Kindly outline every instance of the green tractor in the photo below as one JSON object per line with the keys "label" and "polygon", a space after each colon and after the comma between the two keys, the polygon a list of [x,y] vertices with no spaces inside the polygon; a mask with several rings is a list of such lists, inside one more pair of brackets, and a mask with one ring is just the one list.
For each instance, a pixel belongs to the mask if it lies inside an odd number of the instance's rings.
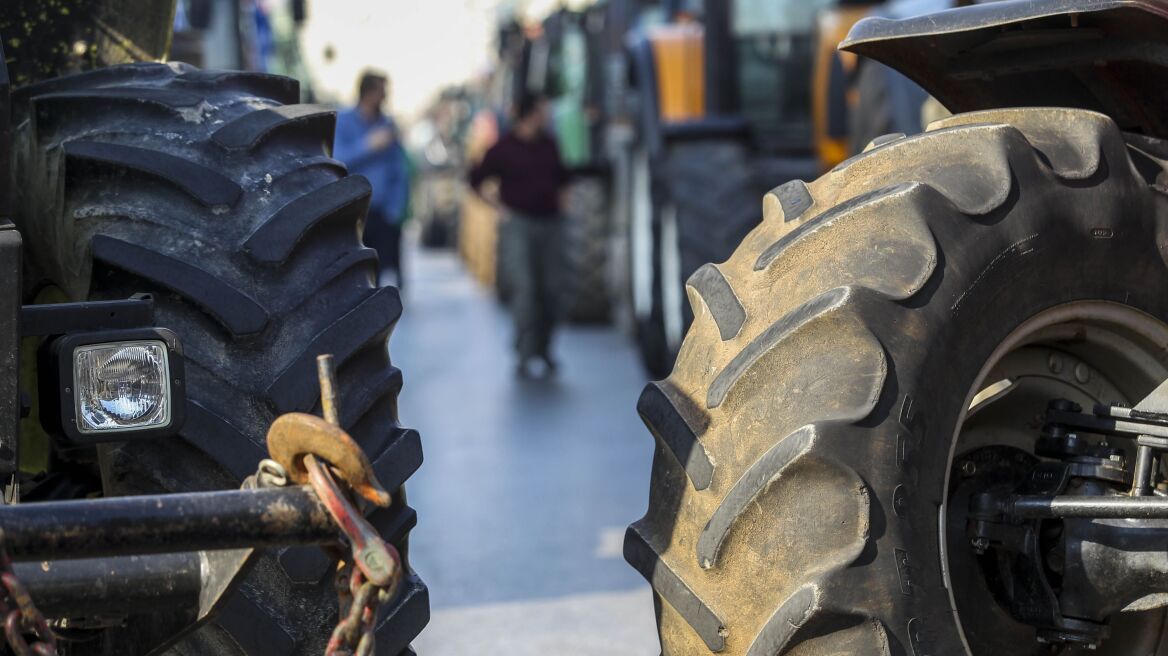
{"label": "green tractor", "polygon": [[[378,257],[360,238],[371,188],[331,157],[334,112],[300,102],[297,81],[267,74],[206,70],[166,60],[175,10],[173,0],[13,0],[0,5],[0,32],[7,68],[0,68],[0,472],[5,482],[0,517],[6,636],[11,648],[36,640],[35,653],[102,654],[320,654],[332,638],[385,654],[404,654],[429,617],[426,587],[408,567],[407,538],[416,520],[401,486],[422,462],[419,436],[397,421],[396,399],[403,378],[391,364],[385,342],[402,309],[397,290],[377,287]],[[389,565],[393,553],[395,583],[347,605],[358,618],[337,638],[338,600],[351,592],[339,575]],[[376,505],[347,500],[318,482],[346,472],[382,483],[364,489]],[[337,541],[336,512],[346,517],[348,541]],[[308,475],[318,486],[290,485]]]}
{"label": "green tractor", "polygon": [[[597,3],[580,10],[557,9],[536,25],[523,29],[511,19],[500,28],[498,39],[501,66],[491,100],[500,116],[505,116],[524,94],[533,93],[547,98],[550,104],[551,130],[570,176],[565,212],[564,275],[564,310],[568,319],[581,323],[600,323],[611,319],[610,239],[612,235],[610,201],[611,174],[604,144],[606,75],[603,45],[607,28],[605,3]],[[500,265],[495,282],[501,299],[509,299],[509,283]],[[499,238],[496,262],[506,261],[508,240]],[[509,230],[507,223],[499,225],[498,231]]]}

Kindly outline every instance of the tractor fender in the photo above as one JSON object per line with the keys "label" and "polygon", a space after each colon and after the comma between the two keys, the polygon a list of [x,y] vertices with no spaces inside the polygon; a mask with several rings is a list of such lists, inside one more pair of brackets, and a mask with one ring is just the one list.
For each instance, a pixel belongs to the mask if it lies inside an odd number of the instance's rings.
{"label": "tractor fender", "polygon": [[954,113],[1006,107],[1055,106],[1095,110],[1110,116],[1123,129],[1168,139],[1168,115],[1161,111],[1168,99],[1168,0],[1003,0],[901,19],[870,17],[857,22],[839,48],[880,61],[912,79]]}

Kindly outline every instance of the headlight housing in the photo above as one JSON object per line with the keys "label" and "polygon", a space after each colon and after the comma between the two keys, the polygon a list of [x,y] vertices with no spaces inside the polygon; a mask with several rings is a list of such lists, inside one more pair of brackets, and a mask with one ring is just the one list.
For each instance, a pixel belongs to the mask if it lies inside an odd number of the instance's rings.
{"label": "headlight housing", "polygon": [[176,434],[185,416],[185,387],[182,352],[176,335],[166,328],[138,329],[68,334],[52,341],[43,353],[50,361],[44,369],[56,373],[56,379],[46,377],[41,380],[41,419],[47,430],[64,435],[69,441],[79,445]]}
{"label": "headlight housing", "polygon": [[168,355],[165,343],[158,340],[140,340],[136,341],[98,344],[77,347],[73,353],[73,387],[76,406],[77,429],[82,433],[109,431],[141,430],[169,424],[171,403]]}

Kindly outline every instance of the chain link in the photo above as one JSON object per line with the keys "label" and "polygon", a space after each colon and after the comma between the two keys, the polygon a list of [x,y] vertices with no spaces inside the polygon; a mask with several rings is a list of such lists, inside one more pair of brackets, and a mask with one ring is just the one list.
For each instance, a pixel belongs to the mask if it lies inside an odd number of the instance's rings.
{"label": "chain link", "polygon": [[[374,654],[376,621],[380,606],[392,599],[397,587],[397,578],[391,587],[380,587],[367,580],[359,569],[346,562],[339,570],[338,579],[338,596],[340,603],[340,620],[333,632],[325,652],[326,656],[370,656]],[[342,583],[347,578],[348,584]]]}
{"label": "chain link", "polygon": [[[58,652],[55,636],[52,632],[44,615],[37,609],[24,585],[18,580],[13,570],[12,563],[5,547],[3,531],[0,529],[0,585],[3,595],[0,599],[0,616],[4,616],[4,632],[5,640],[16,656],[56,656]],[[25,635],[33,635],[36,639],[31,643],[26,640]]]}
{"label": "chain link", "polygon": [[[338,597],[339,620],[326,647],[325,656],[373,656],[375,648],[375,630],[379,607],[393,598],[397,591],[401,577],[400,556],[395,547],[384,542],[338,488],[326,465],[309,456],[310,484],[318,493],[349,543],[351,553],[340,555],[336,578],[334,582]],[[373,556],[382,553],[389,561],[370,569]],[[367,571],[372,575],[383,575],[379,585],[367,577]]]}
{"label": "chain link", "polygon": [[289,481],[289,475],[283,466],[274,460],[265,458],[261,460],[258,466],[257,472],[254,476],[254,482],[256,486],[260,488],[281,487],[286,486]]}

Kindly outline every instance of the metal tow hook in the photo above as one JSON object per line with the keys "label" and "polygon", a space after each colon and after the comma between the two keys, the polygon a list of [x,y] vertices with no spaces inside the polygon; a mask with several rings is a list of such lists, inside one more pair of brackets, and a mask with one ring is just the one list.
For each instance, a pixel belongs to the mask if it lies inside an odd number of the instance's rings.
{"label": "metal tow hook", "polygon": [[349,541],[352,554],[352,562],[358,567],[368,580],[378,587],[387,588],[395,584],[400,570],[400,559],[395,548],[387,544],[357,509],[346,499],[329,470],[312,453],[303,457],[308,471],[309,482],[336,523]]}
{"label": "metal tow hook", "polygon": [[[399,567],[395,549],[383,541],[377,532],[350,502],[332,477],[334,469],[354,492],[375,505],[386,508],[393,500],[376,479],[370,463],[358,444],[336,424],[335,401],[323,403],[327,421],[312,415],[296,413],[282,415],[272,424],[267,437],[269,451],[273,459],[285,468],[292,482],[311,485],[338,526],[348,539],[353,552],[354,562],[371,582],[380,587],[389,586]],[[322,382],[331,376],[331,368]]]}
{"label": "metal tow hook", "polygon": [[267,445],[271,457],[285,468],[290,479],[297,484],[309,484],[308,456],[313,456],[328,463],[355,492],[374,505],[387,507],[393,499],[377,480],[367,457],[359,445],[340,427],[336,414],[335,402],[324,404],[325,419],[306,413],[290,413],[282,415],[273,422],[267,435]]}
{"label": "metal tow hook", "polygon": [[270,455],[286,471],[290,481],[311,486],[348,542],[351,554],[347,562],[338,567],[336,583],[340,605],[340,619],[326,647],[326,655],[357,654],[373,654],[375,625],[379,605],[392,599],[400,582],[402,571],[400,555],[394,546],[386,543],[349,498],[334,478],[334,471],[353,492],[374,505],[388,507],[393,499],[377,480],[369,460],[360,447],[340,426],[335,374],[331,354],[317,357],[323,418],[303,413],[290,413],[278,417],[269,429],[267,443]]}
{"label": "metal tow hook", "polygon": [[370,462],[362,449],[339,425],[339,403],[331,354],[317,357],[323,418],[303,413],[289,413],[276,418],[267,435],[267,444],[271,457],[285,469],[293,482],[312,486],[328,511],[350,543],[354,564],[378,587],[388,586],[395,575],[399,561],[395,549],[383,541],[377,532],[350,502],[333,478],[333,470],[361,497],[380,507],[388,507],[393,499],[377,480]]}

